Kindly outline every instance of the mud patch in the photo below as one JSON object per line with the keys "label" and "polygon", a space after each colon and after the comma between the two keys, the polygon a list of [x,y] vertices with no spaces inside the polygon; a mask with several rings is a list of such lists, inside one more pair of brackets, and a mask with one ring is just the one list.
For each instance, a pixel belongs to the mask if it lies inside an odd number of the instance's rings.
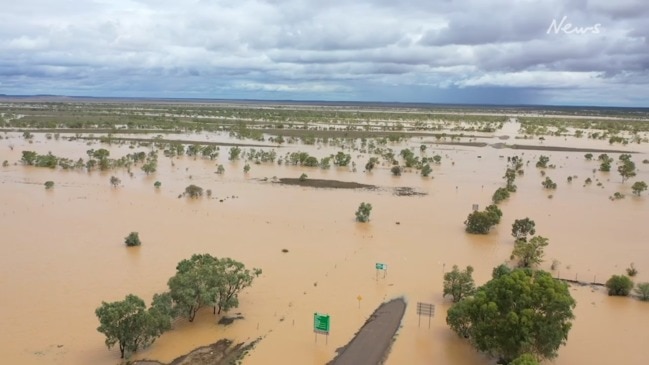
{"label": "mud patch", "polygon": [[344,189],[366,189],[373,190],[378,188],[374,185],[364,184],[353,182],[340,181],[336,180],[320,179],[309,179],[301,180],[297,178],[280,178],[277,182],[281,184],[288,185],[296,185],[308,187],[321,188]]}
{"label": "mud patch", "polygon": [[397,187],[393,189],[393,194],[397,196],[423,196],[427,195],[427,193],[419,191],[416,190],[410,187]]}
{"label": "mud patch", "polygon": [[229,317],[225,316],[221,318],[218,322],[218,324],[222,325],[227,326],[231,324],[236,320],[240,320],[245,318],[237,312],[237,315],[233,317]]}
{"label": "mud patch", "polygon": [[233,346],[233,342],[228,339],[222,339],[215,343],[210,345],[198,348],[185,355],[180,356],[168,364],[153,360],[140,360],[126,363],[133,365],[224,365],[237,364],[256,344],[261,339],[260,338],[248,344],[240,343]]}

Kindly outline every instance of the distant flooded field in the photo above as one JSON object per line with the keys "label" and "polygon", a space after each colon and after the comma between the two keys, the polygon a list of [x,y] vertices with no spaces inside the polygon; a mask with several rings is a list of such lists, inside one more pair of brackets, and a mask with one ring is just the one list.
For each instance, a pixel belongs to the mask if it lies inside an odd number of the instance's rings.
{"label": "distant flooded field", "polygon": [[[9,364],[120,364],[118,349],[107,350],[94,311],[102,302],[120,300],[132,292],[149,303],[154,293],[164,292],[178,262],[198,252],[235,259],[264,271],[239,297],[240,306],[227,314],[245,317],[224,327],[207,307],[192,324],[182,318],[150,347],[135,354],[134,359],[154,359],[167,362],[195,348],[226,338],[243,343],[263,338],[243,360],[243,364],[325,364],[347,343],[380,303],[394,297],[404,297],[409,305],[386,364],[494,364],[451,331],[444,320],[452,301],[442,297],[443,273],[453,266],[472,265],[477,286],[489,281],[493,267],[509,262],[514,242],[510,229],[515,219],[529,217],[535,221],[538,234],[550,239],[541,268],[563,279],[601,283],[633,264],[639,270],[634,282],[649,282],[649,249],[646,231],[649,208],[647,192],[635,197],[630,188],[635,181],[649,181],[647,129],[587,129],[581,125],[555,123],[542,131],[525,129],[517,114],[488,112],[463,118],[455,112],[390,111],[347,118],[349,111],[327,110],[322,114],[301,110],[298,116],[265,111],[199,109],[195,106],[153,107],[142,116],[113,107],[89,109],[94,120],[67,131],[59,124],[66,118],[82,121],[85,114],[65,104],[46,105],[44,111],[19,104],[0,107],[5,122],[0,137],[0,192],[0,215],[3,253],[0,257],[0,336],[2,361]],[[649,304],[633,298],[608,297],[604,288],[572,283],[570,291],[577,302],[573,327],[554,364],[644,364],[649,354],[646,330],[649,326]],[[99,169],[26,166],[23,160],[23,150],[88,162],[88,150],[104,148],[112,159],[139,152],[158,156],[156,171],[146,175],[140,162],[128,166]],[[516,178],[517,192],[500,204],[503,220],[487,235],[467,235],[463,223],[475,203],[482,210],[503,182],[508,156],[522,157],[524,174]],[[304,173],[309,178],[373,185],[374,189],[334,189],[281,184],[279,178],[298,178]],[[431,174],[424,178],[417,167],[405,167],[399,177],[392,174],[392,159],[404,167],[401,150],[409,150],[420,160],[430,158]],[[327,343],[313,334],[313,312],[329,313],[333,324]],[[620,151],[630,152],[638,174],[624,183],[616,169]],[[177,141],[184,147],[213,144],[212,156],[165,153]],[[590,162],[584,154],[607,149],[614,161],[610,172],[599,172],[598,151]],[[356,223],[353,216],[361,201],[373,204],[370,223]],[[115,114],[126,126],[130,118],[139,122],[121,130],[94,133],[91,129],[115,122]],[[416,316],[416,302],[434,303],[437,311],[431,321]],[[211,190],[211,195],[196,199],[180,196],[190,183]],[[341,152],[352,158],[348,165],[323,167],[321,160]],[[304,152],[318,160],[316,167],[292,163],[291,153]],[[130,231],[138,231],[143,246],[126,248],[123,239]],[[250,149],[276,153],[274,161],[257,162]],[[513,150],[512,145],[559,147],[555,150]],[[553,168],[534,167],[541,154],[548,157]],[[540,183],[548,176],[559,186],[547,191]],[[395,188],[409,188],[419,194],[404,196],[395,193]],[[366,171],[365,165],[372,156],[379,159],[373,171]],[[377,262],[389,265],[385,273],[374,270]],[[240,157],[230,160],[232,147],[241,149]],[[619,123],[645,127],[645,120]],[[116,188],[110,184],[111,175],[122,180]],[[139,127],[160,130],[132,134]],[[44,182],[54,181],[54,188],[45,189]],[[610,199],[618,191],[623,199]],[[561,147],[580,149],[562,152]]]}

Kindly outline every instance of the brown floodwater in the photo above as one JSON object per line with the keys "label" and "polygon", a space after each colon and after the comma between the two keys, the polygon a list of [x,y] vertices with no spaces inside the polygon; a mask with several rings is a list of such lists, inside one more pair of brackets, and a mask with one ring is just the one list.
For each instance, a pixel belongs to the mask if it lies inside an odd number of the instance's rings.
{"label": "brown floodwater", "polygon": [[[452,333],[444,322],[450,300],[442,298],[442,273],[453,265],[474,265],[477,284],[487,282],[493,267],[507,261],[514,243],[509,230],[514,219],[528,217],[536,221],[537,233],[550,239],[543,268],[549,270],[553,259],[561,262],[552,274],[565,278],[603,282],[612,274],[621,274],[632,261],[639,271],[636,281],[649,281],[649,253],[645,225],[649,217],[649,197],[631,197],[630,186],[636,180],[649,181],[648,167],[639,162],[649,156],[647,144],[621,148],[642,152],[633,158],[639,169],[638,176],[623,184],[617,173],[592,172],[598,163],[584,161],[583,153],[547,152],[429,145],[428,154],[439,153],[444,156],[441,166],[433,166],[433,179],[425,179],[412,172],[393,178],[385,165],[368,174],[361,171],[368,156],[352,152],[360,171],[333,167],[329,170],[255,164],[247,175],[242,172],[244,161],[227,162],[227,148],[223,148],[218,162],[182,157],[171,160],[160,155],[158,172],[148,177],[136,167],[132,178],[124,171],[90,173],[33,168],[15,164],[26,149],[73,158],[85,157],[86,149],[105,147],[115,156],[147,149],[94,143],[46,140],[39,134],[31,145],[14,133],[0,141],[0,160],[8,160],[12,165],[0,169],[0,216],[3,253],[0,257],[0,358],[10,364],[118,364],[119,351],[106,349],[94,311],[103,301],[119,300],[131,292],[149,301],[154,293],[164,291],[177,262],[197,252],[235,258],[250,267],[263,268],[263,275],[240,295],[240,307],[232,311],[246,317],[224,328],[208,308],[192,323],[177,319],[173,329],[135,357],[168,361],[195,348],[227,337],[241,342],[263,337],[243,364],[323,364],[332,359],[336,348],[345,345],[379,304],[389,298],[403,296],[410,303],[387,364],[493,364]],[[649,325],[649,305],[630,298],[609,298],[602,289],[574,286],[570,289],[577,302],[573,329],[554,364],[645,364],[648,354],[646,329]],[[462,224],[474,203],[486,207],[494,190],[502,185],[507,156],[518,154],[531,161],[517,181],[518,192],[502,205],[503,221],[488,236],[465,235]],[[319,190],[259,181],[265,177],[297,177],[305,171],[310,177],[362,182],[387,188],[376,191]],[[542,176],[533,165],[540,154],[548,155],[557,167],[545,171],[559,186],[550,199],[541,186]],[[547,137],[544,145],[614,149],[605,142]],[[331,336],[316,338],[312,330],[312,314],[317,311],[332,315]],[[213,199],[188,200],[176,198],[191,182],[213,191]],[[419,324],[415,308],[417,301],[436,304],[436,316]],[[354,223],[354,212],[361,202],[373,204],[370,224]],[[278,153],[302,149],[320,157],[338,150],[326,147],[286,145]],[[422,197],[397,197],[387,187],[408,186],[428,194]],[[126,249],[122,239],[131,231],[139,231],[143,246]],[[388,274],[376,276],[375,262],[387,263]],[[110,175],[121,177],[123,186],[114,190],[109,183]],[[614,203],[607,198],[619,190],[628,196]],[[433,140],[415,138],[394,150]],[[46,192],[42,184],[49,179],[56,182],[54,189]],[[215,175],[217,162],[225,165],[225,176]],[[156,179],[163,183],[159,192],[152,187]],[[515,137],[515,130],[509,126],[503,133]],[[213,135],[209,140],[228,140],[222,135]],[[572,175],[578,176],[571,184],[565,180]],[[595,183],[582,186],[588,176]]]}

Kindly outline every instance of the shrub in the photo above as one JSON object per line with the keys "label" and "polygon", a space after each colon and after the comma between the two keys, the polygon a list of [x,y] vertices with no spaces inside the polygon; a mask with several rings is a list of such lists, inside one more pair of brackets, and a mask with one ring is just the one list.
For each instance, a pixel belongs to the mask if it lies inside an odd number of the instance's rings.
{"label": "shrub", "polygon": [[44,183],[45,189],[49,189],[48,190],[54,187],[55,183],[52,181],[47,181]]}
{"label": "shrub", "polygon": [[634,263],[631,263],[629,267],[626,270],[627,274],[629,277],[633,277],[637,275],[638,272],[634,265]]}
{"label": "shrub", "polygon": [[192,184],[186,187],[185,192],[190,198],[197,198],[202,196],[203,194],[203,189],[200,187]]}
{"label": "shrub", "polygon": [[162,185],[160,181],[156,181],[154,184],[154,187],[157,189],[159,189],[161,186]]}
{"label": "shrub", "polygon": [[308,176],[308,175],[304,173],[303,172],[299,178],[299,181],[303,181],[302,182],[307,180]]}
{"label": "shrub", "polygon": [[608,290],[608,296],[628,296],[634,285],[632,280],[628,277],[623,275],[613,275],[605,284]]}
{"label": "shrub", "polygon": [[497,189],[494,193],[492,197],[492,201],[494,204],[498,204],[503,201],[509,198],[510,197],[510,193],[508,189],[506,188],[502,188],[502,187]]}
{"label": "shrub", "polygon": [[364,223],[369,221],[369,219],[372,208],[371,204],[363,202],[362,202],[359,207],[355,214],[356,216],[356,221]]}
{"label": "shrub", "polygon": [[125,244],[130,247],[135,246],[139,246],[142,244],[141,243],[138,232],[132,232],[126,237],[125,238]]}
{"label": "shrub", "polygon": [[648,301],[649,301],[649,282],[646,282],[642,283],[638,283],[635,289],[634,290],[635,294],[641,299],[639,300]]}
{"label": "shrub", "polygon": [[393,166],[391,169],[391,173],[395,176],[400,176],[402,172],[402,168],[401,167],[397,165],[398,166]]}

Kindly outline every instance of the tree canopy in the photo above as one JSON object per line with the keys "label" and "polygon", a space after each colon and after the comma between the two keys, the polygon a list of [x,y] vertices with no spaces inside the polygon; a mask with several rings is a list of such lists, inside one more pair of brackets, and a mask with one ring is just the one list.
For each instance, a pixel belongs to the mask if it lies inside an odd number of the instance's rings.
{"label": "tree canopy", "polygon": [[483,211],[475,211],[469,214],[465,222],[464,223],[466,227],[465,230],[467,233],[478,234],[487,234],[493,226],[499,223],[502,216],[502,211],[495,205],[490,205]]}
{"label": "tree canopy", "polygon": [[454,332],[467,339],[479,350],[508,363],[526,353],[542,358],[552,359],[557,356],[557,349],[566,343],[574,316],[572,312],[575,304],[566,284],[551,277],[550,273],[525,269],[517,269],[508,273],[502,272],[477,290],[474,296],[466,298],[453,305],[448,311],[446,321]]}
{"label": "tree canopy", "polygon": [[536,233],[535,228],[535,222],[527,217],[523,219],[516,219],[512,226],[512,235],[516,240],[521,239],[526,240],[528,235],[533,235]]}
{"label": "tree canopy", "polygon": [[521,239],[517,239],[511,256],[512,259],[518,259],[519,266],[524,267],[531,267],[540,264],[543,260],[544,251],[542,250],[549,244],[548,239],[540,236],[535,236],[528,241]]}
{"label": "tree canopy", "polygon": [[135,295],[126,295],[125,300],[108,303],[104,302],[95,312],[100,322],[100,326],[96,329],[106,337],[105,343],[109,349],[118,344],[122,358],[150,345],[165,331],[171,328],[171,314],[164,308],[165,297],[155,297],[152,307],[147,310],[144,301]]}
{"label": "tree canopy", "polygon": [[634,284],[632,280],[628,277],[624,275],[614,275],[609,278],[605,284],[608,290],[608,296],[628,296],[633,288]]}
{"label": "tree canopy", "polygon": [[191,323],[199,309],[205,306],[211,306],[218,307],[218,312],[225,311],[238,306],[238,293],[243,289],[251,285],[254,278],[261,274],[261,270],[255,269],[249,270],[241,263],[229,258],[219,259],[208,254],[195,254],[189,259],[182,260],[177,266],[177,273],[168,281],[169,293],[173,302],[174,311],[177,315],[186,316]]}
{"label": "tree canopy", "polygon": [[460,271],[457,265],[454,265],[452,271],[448,272],[444,274],[444,283],[443,296],[452,295],[453,302],[457,302],[466,297],[472,295],[475,291],[475,284],[472,276],[473,270],[473,266],[468,266],[464,271]]}
{"label": "tree canopy", "polygon": [[356,221],[359,222],[365,223],[369,221],[370,219],[370,214],[372,209],[372,205],[369,203],[362,202],[359,206],[355,214],[356,218]]}

